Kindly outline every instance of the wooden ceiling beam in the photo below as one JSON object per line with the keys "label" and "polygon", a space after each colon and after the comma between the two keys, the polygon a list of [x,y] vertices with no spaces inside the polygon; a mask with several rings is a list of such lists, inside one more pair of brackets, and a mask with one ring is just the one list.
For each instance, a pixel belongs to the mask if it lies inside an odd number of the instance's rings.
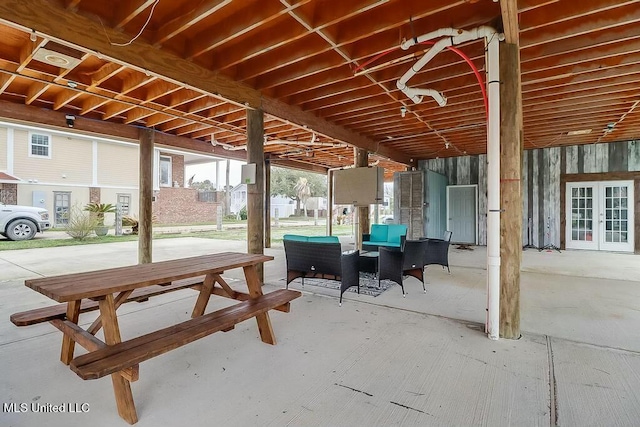
{"label": "wooden ceiling beam", "polygon": [[82,95],[82,92],[64,89],[56,95],[53,106],[53,110],[58,110]]}
{"label": "wooden ceiling beam", "polygon": [[[258,91],[222,75],[203,68],[172,53],[156,49],[141,40],[137,40],[128,46],[112,46],[104,35],[105,31],[111,39],[118,39],[116,30],[103,28],[101,24],[88,18],[56,6],[45,0],[6,0],[0,3],[0,20],[23,29],[36,28],[38,32],[68,43],[86,48],[122,63],[126,63],[144,70],[148,70],[180,85],[185,84],[202,90],[207,93],[218,95],[233,102],[253,108],[260,107],[267,113],[313,128],[334,138],[371,151],[378,151],[378,144],[374,141],[343,128],[334,125],[312,114],[270,98],[262,97]],[[386,157],[405,164],[411,163],[409,156],[395,150],[384,149]]]}
{"label": "wooden ceiling beam", "polygon": [[49,85],[44,83],[36,82],[31,82],[26,92],[25,103],[28,105],[32,103],[48,89]]}
{"label": "wooden ceiling beam", "polygon": [[211,15],[225,6],[231,3],[231,0],[208,0],[192,9],[184,15],[170,21],[158,30],[154,39],[153,44],[156,47],[160,47],[163,43],[179,34],[195,24]]}
{"label": "wooden ceiling beam", "polygon": [[[608,30],[640,21],[640,8],[637,7],[637,2],[627,2],[622,6],[611,10],[601,14],[595,20],[593,16],[586,15],[578,17],[572,20],[570,26],[565,22],[558,22],[554,24],[547,25],[534,31],[526,31],[526,26],[527,14],[521,14],[521,18],[520,27],[521,31],[520,38],[520,45],[523,49],[528,47],[557,42],[557,41],[581,35],[604,30]],[[552,16],[556,13],[552,6],[548,6],[552,8],[546,13]],[[579,2],[581,3],[590,4],[592,2]],[[575,7],[572,3],[569,7]]]}
{"label": "wooden ceiling beam", "polygon": [[121,2],[119,7],[116,10],[116,16],[111,25],[117,30],[121,29],[134,18],[139,15],[152,5],[157,0],[128,0],[124,2]]}
{"label": "wooden ceiling beam", "polygon": [[232,40],[250,32],[270,21],[288,12],[280,4],[275,2],[263,2],[260,7],[244,7],[239,9],[238,12],[226,18],[224,25],[214,32],[208,31],[204,31],[198,34],[187,43],[186,50],[186,58],[191,59],[204,54]]}
{"label": "wooden ceiling beam", "polygon": [[107,62],[96,71],[90,75],[91,79],[91,86],[98,86],[110,78],[115,76],[126,68],[124,65],[119,64],[111,62]]}
{"label": "wooden ceiling beam", "polygon": [[136,107],[128,111],[126,115],[125,124],[130,124],[144,119],[151,116],[156,113],[155,111],[145,108]]}
{"label": "wooden ceiling beam", "polygon": [[24,28],[37,28],[39,33],[48,34],[55,38],[95,52],[100,52],[103,56],[115,59],[119,62],[130,64],[138,69],[152,71],[178,84],[188,84],[213,94],[217,93],[224,98],[242,105],[247,103],[254,108],[260,106],[260,96],[259,92],[243,84],[234,81],[222,75],[200,67],[171,53],[156,49],[141,40],[137,40],[127,46],[112,46],[105,34],[112,40],[119,40],[123,35],[112,28],[105,28],[99,22],[56,6],[45,0],[5,0],[0,3],[0,20]]}
{"label": "wooden ceiling beam", "polygon": [[107,104],[105,108],[102,116],[102,120],[108,120],[119,115],[124,113],[136,107],[132,106],[134,105],[120,103],[116,101],[114,101]]}
{"label": "wooden ceiling beam", "polygon": [[70,10],[75,11],[77,10],[77,6],[81,3],[82,0],[65,0],[65,7]]}

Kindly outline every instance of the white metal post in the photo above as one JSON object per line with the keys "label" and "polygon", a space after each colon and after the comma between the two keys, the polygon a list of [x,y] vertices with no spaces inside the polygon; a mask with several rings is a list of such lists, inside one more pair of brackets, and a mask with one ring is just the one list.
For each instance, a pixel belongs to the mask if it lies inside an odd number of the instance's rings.
{"label": "white metal post", "polygon": [[499,339],[500,265],[500,106],[499,63],[499,35],[496,33],[488,37],[487,61],[489,118],[487,134],[487,185],[488,189],[487,204],[487,287],[488,299],[486,332],[489,338],[495,340]]}

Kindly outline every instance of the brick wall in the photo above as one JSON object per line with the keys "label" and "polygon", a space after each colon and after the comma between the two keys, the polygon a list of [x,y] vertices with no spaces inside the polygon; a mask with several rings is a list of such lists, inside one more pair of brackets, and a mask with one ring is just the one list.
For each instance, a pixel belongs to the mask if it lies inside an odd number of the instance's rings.
{"label": "brick wall", "polygon": [[218,203],[214,203],[198,202],[197,190],[188,188],[176,188],[162,187],[153,205],[153,213],[157,218],[157,224],[164,224],[215,223],[216,219]]}
{"label": "brick wall", "polygon": [[13,205],[17,204],[17,184],[3,183],[5,184],[0,184],[0,203],[8,204]]}
{"label": "brick wall", "polygon": [[102,201],[100,200],[101,194],[101,189],[97,187],[90,187],[90,194],[89,198],[91,203],[99,203]]}

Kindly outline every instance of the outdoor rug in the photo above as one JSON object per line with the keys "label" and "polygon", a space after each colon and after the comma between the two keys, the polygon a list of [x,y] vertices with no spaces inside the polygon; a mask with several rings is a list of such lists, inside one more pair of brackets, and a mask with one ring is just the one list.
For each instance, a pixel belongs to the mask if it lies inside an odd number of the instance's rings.
{"label": "outdoor rug", "polygon": [[[360,294],[368,295],[376,297],[386,290],[393,286],[400,287],[396,283],[385,279],[380,281],[380,287],[378,287],[378,280],[373,273],[360,272]],[[304,287],[311,286],[317,286],[337,290],[339,293],[340,285],[340,281],[317,278],[304,278]],[[290,286],[294,284],[301,288],[301,278],[298,278],[290,283]],[[358,292],[358,288],[354,286],[345,291],[356,293]]]}

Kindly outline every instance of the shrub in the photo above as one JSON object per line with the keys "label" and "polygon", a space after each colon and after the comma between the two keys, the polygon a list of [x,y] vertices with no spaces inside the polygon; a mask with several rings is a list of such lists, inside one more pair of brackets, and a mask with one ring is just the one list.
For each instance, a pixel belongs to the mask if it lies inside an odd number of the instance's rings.
{"label": "shrub", "polygon": [[243,220],[247,220],[248,216],[247,208],[246,205],[242,207],[239,213],[240,219]]}
{"label": "shrub", "polygon": [[116,206],[109,204],[92,202],[92,203],[87,204],[83,210],[91,212],[93,216],[97,218],[97,225],[104,226],[104,213],[114,213],[116,210]]}
{"label": "shrub", "polygon": [[[125,226],[131,226],[132,228],[132,234],[137,235],[139,230],[139,221],[137,217],[129,215],[125,215],[122,219],[122,225]],[[156,215],[152,215],[152,224],[157,222],[157,217]]]}
{"label": "shrub", "polygon": [[66,233],[74,239],[79,240],[83,240],[93,233],[94,229],[98,224],[98,221],[96,217],[84,212],[78,206],[72,206],[67,214],[69,215],[68,222],[64,228]]}

